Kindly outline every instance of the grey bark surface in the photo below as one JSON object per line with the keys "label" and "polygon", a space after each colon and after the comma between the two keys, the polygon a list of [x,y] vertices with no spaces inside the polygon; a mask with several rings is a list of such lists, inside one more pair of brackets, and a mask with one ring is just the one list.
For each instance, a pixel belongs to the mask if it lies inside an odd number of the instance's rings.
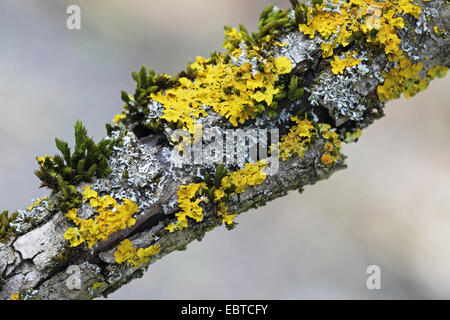
{"label": "grey bark surface", "polygon": [[[171,146],[163,143],[163,136],[159,133],[139,140],[130,129],[124,137],[122,146],[116,148],[109,162],[113,172],[108,178],[94,180],[93,185],[117,198],[132,197],[141,200],[140,212],[136,217],[136,225],[116,233],[90,250],[82,248],[69,248],[62,234],[72,225],[58,208],[55,197],[50,197],[32,210],[33,220],[20,222],[17,234],[5,243],[0,243],[0,299],[8,299],[11,295],[20,292],[25,299],[90,299],[113,292],[132,280],[141,277],[149,265],[175,250],[184,250],[188,244],[221,224],[214,205],[207,205],[204,210],[206,218],[184,230],[171,233],[164,229],[168,222],[179,209],[177,205],[177,191],[181,185],[191,183],[196,176],[200,176],[201,165],[181,166],[170,161]],[[383,51],[375,52],[369,70],[363,73],[373,76],[362,76],[359,72],[349,76],[337,76],[332,73],[329,64],[323,63],[318,39],[309,39],[297,30],[284,36],[281,41],[289,45],[276,49],[276,55],[289,57],[294,63],[295,72],[304,76],[311,99],[306,98],[282,107],[286,110],[297,109],[313,110],[319,120],[331,117],[337,126],[350,122],[352,117],[361,117],[365,127],[371,124],[371,118],[364,122],[365,114],[358,115],[357,106],[349,113],[343,115],[335,111],[342,109],[342,101],[357,102],[380,112],[384,106],[377,98],[376,89],[383,81],[376,76],[386,67],[387,59]],[[286,161],[281,161],[277,174],[268,177],[261,185],[248,188],[245,192],[231,199],[227,204],[230,212],[241,213],[284,195],[291,190],[300,190],[305,186],[327,178],[335,172],[347,167],[342,159],[329,168],[320,164],[324,140],[319,139],[306,152],[303,158],[296,157]],[[436,36],[432,30],[435,25],[449,31],[449,13],[446,1],[419,2],[423,12],[418,20],[411,19],[409,27],[399,31],[402,49],[407,52],[413,62],[422,61],[425,71],[434,66],[450,66],[449,51],[450,38]],[[161,252],[139,268],[116,264],[113,254],[119,242],[127,237],[136,247],[143,247],[158,243],[161,247]],[[270,128],[286,125],[290,118],[281,116],[275,121],[271,118],[260,118],[254,121],[249,121],[241,128],[250,129],[264,126]],[[214,115],[210,115],[202,120],[205,127],[218,125],[225,129],[232,127]],[[79,208],[79,215],[86,219],[94,214],[86,205]],[[356,90],[347,84],[356,81],[360,84]],[[126,168],[129,177],[123,180],[122,173]]]}

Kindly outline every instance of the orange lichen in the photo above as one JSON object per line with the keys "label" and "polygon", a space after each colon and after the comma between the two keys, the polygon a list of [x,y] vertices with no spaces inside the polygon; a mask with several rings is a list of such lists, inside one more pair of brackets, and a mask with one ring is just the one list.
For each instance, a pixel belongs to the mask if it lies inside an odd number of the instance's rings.
{"label": "orange lichen", "polygon": [[321,162],[326,165],[330,167],[333,162],[333,158],[330,154],[324,153],[321,158]]}

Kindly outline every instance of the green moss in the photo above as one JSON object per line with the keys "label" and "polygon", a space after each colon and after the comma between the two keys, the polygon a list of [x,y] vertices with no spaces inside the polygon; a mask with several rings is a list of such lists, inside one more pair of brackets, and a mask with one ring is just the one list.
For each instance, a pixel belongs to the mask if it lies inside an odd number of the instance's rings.
{"label": "green moss", "polygon": [[[215,202],[215,197],[214,195],[215,191],[221,187],[223,178],[228,175],[228,170],[223,164],[219,164],[216,169],[216,172],[213,174],[205,174],[204,181],[208,189],[201,189],[202,194],[206,195],[211,202]],[[225,190],[226,195],[224,199],[226,202],[229,195],[236,191],[236,187],[234,184],[230,187]]]}
{"label": "green moss", "polygon": [[295,16],[295,20],[296,24],[303,24],[307,22],[307,7],[305,3],[303,3],[295,5],[294,10]]}
{"label": "green moss", "polygon": [[[74,152],[72,153],[67,143],[57,138],[55,140],[56,146],[62,155],[39,157],[37,159],[40,166],[39,170],[35,171],[36,176],[42,181],[41,186],[50,188],[56,191],[64,191],[60,188],[64,185],[76,185],[83,181],[90,182],[94,176],[101,178],[110,174],[111,170],[108,166],[108,159],[112,153],[113,141],[102,139],[97,145],[92,138],[87,137],[87,131],[80,121],[77,121],[75,125],[75,143]],[[60,176],[65,183],[61,184],[58,179]]]}
{"label": "green moss", "polygon": [[289,100],[292,101],[298,101],[302,97],[304,93],[304,89],[300,87],[299,88],[298,77],[294,76],[290,79],[289,87],[288,85],[288,91],[287,95]]}
{"label": "green moss", "polygon": [[108,166],[108,160],[112,154],[113,148],[117,141],[103,139],[97,143],[87,136],[87,131],[80,121],[77,121],[74,127],[75,131],[75,144],[73,153],[70,149],[68,143],[57,138],[55,139],[56,147],[62,153],[52,157],[48,156],[37,158],[40,168],[35,173],[38,178],[42,181],[41,186],[51,188],[55,193],[59,192],[59,207],[64,213],[71,209],[80,207],[82,203],[82,198],[75,186],[82,182],[90,182],[94,176],[100,178],[105,177],[111,173],[111,169]]}
{"label": "green moss", "polygon": [[58,175],[57,178],[59,189],[61,192],[59,199],[59,207],[63,212],[67,212],[74,208],[79,208],[82,204],[82,195],[77,190],[75,186],[70,185],[64,181],[61,175]]}
{"label": "green moss", "polygon": [[12,236],[15,234],[15,231],[9,223],[13,222],[18,215],[18,211],[8,216],[8,211],[3,211],[0,215],[0,242],[6,241]]}

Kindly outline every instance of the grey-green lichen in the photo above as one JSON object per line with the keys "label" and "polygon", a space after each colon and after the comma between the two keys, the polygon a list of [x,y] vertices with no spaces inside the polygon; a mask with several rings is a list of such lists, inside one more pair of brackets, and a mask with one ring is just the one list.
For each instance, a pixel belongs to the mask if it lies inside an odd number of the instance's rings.
{"label": "grey-green lichen", "polygon": [[[401,61],[390,61],[384,44],[379,48],[364,43],[361,35],[351,35],[348,45],[340,44],[339,35],[332,31],[328,39],[321,35],[310,36],[315,27],[314,17],[331,15],[330,24],[351,1],[318,1],[301,5],[293,1],[293,10],[282,10],[272,6],[264,10],[256,34],[250,34],[245,27],[226,29],[225,54],[213,53],[209,59],[198,59],[184,71],[174,76],[160,75],[144,69],[132,76],[137,83],[135,95],[121,94],[126,106],[116,120],[122,128],[108,126],[108,141],[119,141],[112,148],[106,164],[110,171],[109,175],[71,184],[79,194],[88,186],[100,196],[108,195],[115,199],[127,198],[137,202],[136,223],[87,249],[70,247],[62,236],[71,224],[59,209],[59,194],[40,200],[27,210],[22,210],[11,224],[17,234],[0,247],[0,298],[6,298],[26,288],[32,288],[40,299],[90,299],[101,294],[106,295],[135,278],[140,277],[148,265],[175,250],[185,249],[190,242],[223,223],[219,211],[224,208],[236,215],[286,194],[288,190],[299,189],[328,177],[345,166],[343,154],[331,162],[324,155],[337,147],[329,143],[330,131],[342,141],[349,142],[356,140],[367,125],[383,115],[379,87],[383,86],[381,92],[392,97],[407,90],[393,90],[389,83],[397,84],[394,71],[405,71]],[[234,127],[249,129],[279,129],[282,136],[286,136],[294,128],[308,130],[308,141],[300,139],[305,148],[299,157],[292,156],[281,162],[277,173],[267,177],[259,184],[246,186],[244,192],[231,194],[218,204],[213,193],[222,187],[222,181],[216,185],[217,165],[173,162],[170,157],[175,144],[170,135],[185,123],[166,120],[181,118],[176,115],[164,117],[168,103],[162,96],[170,90],[178,94],[200,81],[202,69],[216,72],[218,65],[225,74],[227,68],[240,71],[227,73],[234,84],[245,74],[252,79],[260,73],[274,78],[267,83],[274,90],[271,94],[261,88],[253,92],[250,101],[255,108],[252,115],[241,123],[219,108],[215,110],[206,104],[198,106],[206,112],[195,120],[205,128],[215,128],[222,135]],[[399,47],[409,58],[408,68],[420,62],[424,65],[420,73],[422,87],[435,76],[442,75],[448,65],[448,44],[444,36],[449,13],[441,10],[446,1],[408,2],[423,9],[417,16],[416,7],[402,17],[406,25],[395,32],[400,41]],[[202,221],[190,221],[189,227],[173,232],[166,228],[181,212],[178,191],[184,186],[204,183],[207,187],[200,205],[203,215]],[[137,249],[158,244],[162,250],[139,268],[115,263],[115,247],[125,239],[129,239]],[[81,218],[89,219],[97,215],[89,203],[80,203],[78,213]],[[217,94],[230,98],[238,95],[232,87],[225,87]],[[229,165],[224,177],[243,169],[245,164]],[[317,127],[326,128],[327,135],[310,134]],[[415,85],[410,77],[404,79],[403,85]],[[61,152],[67,153],[66,144],[59,142]],[[367,36],[375,38],[376,32],[370,31]],[[437,26],[440,33],[436,34],[433,26]]]}

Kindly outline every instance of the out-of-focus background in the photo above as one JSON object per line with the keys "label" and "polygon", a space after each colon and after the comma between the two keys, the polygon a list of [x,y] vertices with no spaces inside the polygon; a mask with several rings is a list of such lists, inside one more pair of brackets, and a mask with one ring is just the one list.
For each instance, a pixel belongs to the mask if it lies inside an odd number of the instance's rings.
{"label": "out-of-focus background", "polygon": [[[386,116],[366,130],[358,143],[344,146],[349,168],[314,186],[308,186],[303,194],[294,192],[263,207],[240,216],[238,228],[230,232],[223,228],[208,233],[203,241],[190,244],[187,251],[173,253],[152,265],[143,278],[134,281],[109,297],[114,299],[247,299],[362,298],[450,298],[450,142],[449,76],[432,82],[428,90],[409,100],[401,99],[387,104]],[[159,72],[173,73],[182,69],[198,55],[208,56],[209,52],[219,49],[223,41],[223,25],[244,24],[254,32],[261,9],[272,3],[288,8],[289,0],[245,0],[150,0],[72,0],[0,0],[0,210],[24,208],[31,200],[49,192],[38,188],[39,182],[32,172],[36,169],[35,156],[55,153],[54,136],[73,142],[73,123],[79,119],[85,123],[91,135],[98,139],[104,136],[104,126],[121,109],[120,90],[132,91],[135,85],[129,73],[145,65]],[[66,8],[72,4],[80,5],[82,12],[82,30],[66,29]],[[366,268],[374,264],[381,268],[381,290],[368,290]]]}

